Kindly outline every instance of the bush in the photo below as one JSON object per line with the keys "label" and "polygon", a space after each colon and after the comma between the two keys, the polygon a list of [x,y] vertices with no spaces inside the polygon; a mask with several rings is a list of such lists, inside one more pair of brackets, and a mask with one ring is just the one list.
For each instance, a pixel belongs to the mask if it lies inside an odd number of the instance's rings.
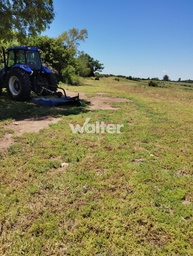
{"label": "bush", "polygon": [[70,84],[76,86],[78,86],[82,84],[81,79],[79,76],[75,75],[71,76],[71,77],[69,85]]}
{"label": "bush", "polygon": [[64,82],[70,85],[81,85],[81,81],[79,76],[77,74],[76,76],[75,69],[73,66],[68,66],[63,70],[62,74],[63,80],[62,78],[63,82]]}
{"label": "bush", "polygon": [[148,85],[154,87],[158,87],[159,86],[157,82],[153,81],[149,81]]}

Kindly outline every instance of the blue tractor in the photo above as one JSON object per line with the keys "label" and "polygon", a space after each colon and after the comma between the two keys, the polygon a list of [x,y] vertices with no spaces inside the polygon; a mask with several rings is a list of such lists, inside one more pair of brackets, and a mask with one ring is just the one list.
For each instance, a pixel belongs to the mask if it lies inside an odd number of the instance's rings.
{"label": "blue tractor", "polygon": [[3,88],[7,89],[9,95],[12,99],[21,101],[28,100],[32,91],[36,93],[39,96],[56,95],[61,99],[55,102],[57,103],[75,103],[79,102],[79,95],[72,98],[66,96],[65,90],[61,88],[63,92],[60,91],[58,92],[57,80],[55,74],[47,67],[42,64],[42,62],[39,49],[35,47],[21,46],[14,46],[5,50],[3,47],[3,57],[4,67],[0,71],[0,94]]}

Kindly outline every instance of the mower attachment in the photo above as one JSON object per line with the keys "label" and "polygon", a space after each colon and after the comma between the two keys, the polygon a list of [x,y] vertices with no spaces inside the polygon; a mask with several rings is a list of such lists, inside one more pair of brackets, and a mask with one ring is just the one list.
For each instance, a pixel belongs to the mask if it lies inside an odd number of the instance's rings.
{"label": "mower attachment", "polygon": [[62,88],[57,87],[63,91],[63,93],[59,91],[60,92],[54,92],[45,88],[45,90],[50,92],[53,96],[49,97],[43,97],[33,98],[32,101],[34,103],[37,105],[42,106],[53,106],[70,105],[81,106],[81,102],[79,98],[79,93],[78,95],[73,97],[67,96],[65,90]]}

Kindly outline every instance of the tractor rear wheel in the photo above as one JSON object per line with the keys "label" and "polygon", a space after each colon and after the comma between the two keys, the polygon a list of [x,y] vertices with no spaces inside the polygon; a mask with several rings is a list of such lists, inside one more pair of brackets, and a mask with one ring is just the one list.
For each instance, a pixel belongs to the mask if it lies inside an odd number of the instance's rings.
{"label": "tractor rear wheel", "polygon": [[57,79],[54,73],[50,73],[46,75],[46,78],[48,82],[48,89],[50,89],[52,91],[56,92],[57,88]]}
{"label": "tractor rear wheel", "polygon": [[34,87],[34,91],[37,95],[46,96],[54,94],[57,90],[58,86],[57,85],[57,80],[55,74],[51,73],[47,74],[44,74],[37,79],[39,79],[37,83],[36,83]]}
{"label": "tractor rear wheel", "polygon": [[27,100],[30,98],[31,86],[31,82],[28,74],[22,70],[18,69],[14,69],[8,74],[7,79],[7,87],[8,93],[12,99],[17,100]]}

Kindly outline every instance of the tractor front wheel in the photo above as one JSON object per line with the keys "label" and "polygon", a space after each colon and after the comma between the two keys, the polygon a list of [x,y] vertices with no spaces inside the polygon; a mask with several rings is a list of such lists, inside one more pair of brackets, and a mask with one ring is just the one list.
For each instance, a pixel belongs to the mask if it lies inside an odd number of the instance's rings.
{"label": "tractor front wheel", "polygon": [[9,94],[12,99],[17,100],[27,100],[30,98],[31,86],[31,82],[28,74],[22,70],[18,69],[14,69],[8,74],[7,79],[7,89]]}

